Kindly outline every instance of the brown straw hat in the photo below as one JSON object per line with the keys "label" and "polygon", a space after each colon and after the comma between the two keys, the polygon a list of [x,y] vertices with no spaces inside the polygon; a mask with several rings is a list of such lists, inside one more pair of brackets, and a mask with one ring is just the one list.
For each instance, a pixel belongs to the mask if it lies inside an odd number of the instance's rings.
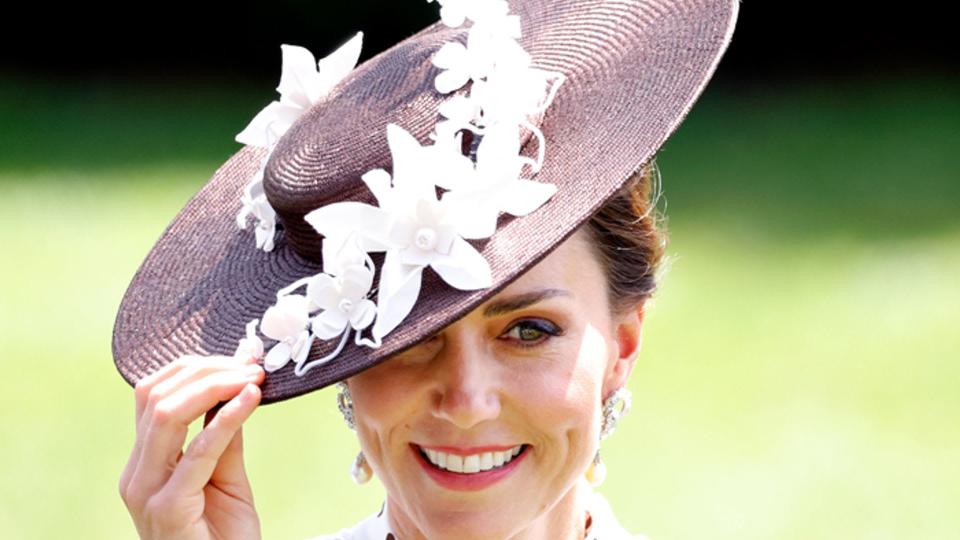
{"label": "brown straw hat", "polygon": [[[462,251],[470,245],[487,263],[473,259],[471,268],[489,266],[488,274],[464,277],[465,285],[451,269],[436,265],[417,267],[413,308],[405,309],[390,323],[387,309],[376,315],[387,330],[372,338],[375,299],[384,304],[387,289],[402,296],[398,282],[380,283],[392,253],[375,239],[338,242],[337,249],[361,253],[354,257],[353,279],[339,266],[340,277],[364,294],[352,301],[339,300],[344,316],[328,305],[326,323],[312,320],[314,332],[327,337],[293,343],[267,337],[276,333],[265,327],[290,322],[277,314],[278,291],[335,268],[329,258],[334,250],[314,223],[324,222],[332,232],[341,216],[357,217],[334,209],[362,212],[364,220],[379,220],[390,173],[400,182],[399,162],[413,169],[408,153],[424,151],[440,133],[440,106],[469,95],[479,78],[461,88],[451,79],[471,77],[464,61],[450,49],[442,60],[438,52],[453,41],[475,49],[474,36],[468,34],[483,22],[479,15],[453,28],[462,18],[463,0],[441,0],[443,19],[334,80],[318,83],[325,91],[300,102],[302,116],[285,116],[281,106],[270,113],[289,124],[268,148],[247,144],[223,164],[166,229],[137,271],[121,303],[112,335],[115,366],[130,385],[183,355],[234,355],[240,342],[242,350],[263,356],[264,341],[275,363],[262,384],[262,404],[288,399],[327,386],[369,367],[439,332],[444,327],[476,308],[544,257],[588,219],[639,168],[646,164],[681,122],[700,95],[730,42],[740,0],[511,0],[502,6],[519,19],[519,34],[515,27],[506,30],[529,56],[531,66],[558,79],[545,109],[530,112],[518,129],[524,176],[538,185],[556,187],[534,208],[494,213],[495,233],[455,236],[446,245]],[[270,208],[260,205],[261,225],[271,225],[274,210],[278,227],[253,230],[237,227],[237,211],[259,195],[260,185]],[[480,161],[485,137],[480,130],[457,130],[461,158]],[[351,55],[355,60],[358,42],[320,62],[321,75]],[[443,239],[417,230],[418,248],[431,248]],[[295,82],[285,64],[297,55],[285,48],[284,74],[278,91]],[[308,222],[304,216],[324,207],[324,217]],[[301,347],[297,366],[285,362]],[[517,18],[499,17],[501,23],[516,24]],[[329,337],[345,327],[344,339]],[[310,303],[311,318],[320,304]]]}

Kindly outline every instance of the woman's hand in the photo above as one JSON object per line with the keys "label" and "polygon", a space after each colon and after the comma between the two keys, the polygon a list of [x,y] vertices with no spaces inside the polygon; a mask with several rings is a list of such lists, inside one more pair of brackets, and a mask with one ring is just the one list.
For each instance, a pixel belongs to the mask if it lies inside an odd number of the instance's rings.
{"label": "woman's hand", "polygon": [[[241,426],[260,402],[261,396],[259,386],[265,375],[263,369],[251,360],[246,363],[231,357],[186,357],[172,362],[136,384],[136,443],[118,484],[120,493],[142,539],[186,540],[203,539],[260,539],[261,533],[252,493],[243,465]],[[186,451],[182,451],[190,424],[220,402],[229,400],[215,415],[207,414],[202,431],[192,440]]]}

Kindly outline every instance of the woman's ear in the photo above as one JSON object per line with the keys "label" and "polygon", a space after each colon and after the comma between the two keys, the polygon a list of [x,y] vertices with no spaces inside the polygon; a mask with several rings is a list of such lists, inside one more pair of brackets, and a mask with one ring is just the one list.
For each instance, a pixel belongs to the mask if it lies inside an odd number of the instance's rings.
{"label": "woman's ear", "polygon": [[635,364],[641,348],[643,318],[644,320],[644,302],[628,311],[614,321],[613,336],[616,345],[612,351],[604,383],[603,394],[604,399],[614,391],[625,386]]}

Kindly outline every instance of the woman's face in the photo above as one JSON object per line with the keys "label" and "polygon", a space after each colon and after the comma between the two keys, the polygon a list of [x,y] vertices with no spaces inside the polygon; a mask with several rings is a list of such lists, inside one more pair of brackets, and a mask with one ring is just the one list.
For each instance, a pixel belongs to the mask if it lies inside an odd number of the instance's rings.
{"label": "woman's face", "polygon": [[508,537],[532,524],[568,494],[584,472],[597,449],[602,399],[624,384],[638,350],[642,309],[617,317],[609,312],[605,276],[581,229],[536,266],[484,304],[427,341],[349,379],[357,420],[357,429],[363,451],[388,492],[395,523],[399,522],[400,534],[417,532],[429,538],[481,538]]}

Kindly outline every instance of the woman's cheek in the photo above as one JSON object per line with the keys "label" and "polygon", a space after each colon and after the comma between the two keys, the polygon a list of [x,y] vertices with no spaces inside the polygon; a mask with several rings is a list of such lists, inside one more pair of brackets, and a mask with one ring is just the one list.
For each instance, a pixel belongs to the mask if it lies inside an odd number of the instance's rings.
{"label": "woman's cheek", "polygon": [[373,429],[384,430],[395,424],[407,414],[409,407],[408,402],[415,398],[416,392],[396,370],[370,370],[366,373],[356,376],[351,386],[351,390],[358,419]]}
{"label": "woman's cheek", "polygon": [[550,439],[565,437],[572,432],[578,433],[590,429],[596,407],[595,400],[599,403],[599,389],[601,377],[596,367],[582,363],[569,363],[561,369],[542,370],[533,375],[525,375],[515,379],[518,399],[515,401],[520,409],[519,413],[534,424],[534,429],[543,433]]}
{"label": "woman's cheek", "polygon": [[554,351],[555,356],[545,358],[550,368],[540,370],[524,383],[531,407],[537,407],[544,426],[552,426],[553,436],[588,438],[590,431],[595,430],[595,418],[601,398],[601,391],[607,363],[608,346],[603,334],[588,325],[581,335],[567,342],[563,350]]}

